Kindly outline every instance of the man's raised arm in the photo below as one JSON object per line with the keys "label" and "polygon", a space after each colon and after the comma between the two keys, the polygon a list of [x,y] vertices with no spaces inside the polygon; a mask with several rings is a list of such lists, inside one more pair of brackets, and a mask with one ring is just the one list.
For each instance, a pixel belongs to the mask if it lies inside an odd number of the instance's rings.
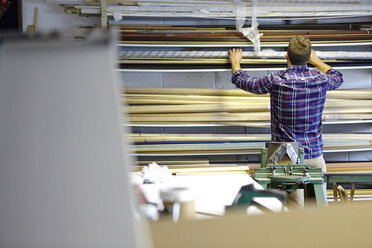
{"label": "man's raised arm", "polygon": [[229,58],[231,63],[232,73],[233,75],[236,71],[241,70],[241,68],[240,64],[242,57],[242,50],[240,49],[233,48],[229,50]]}
{"label": "man's raised arm", "polygon": [[318,68],[318,69],[324,73],[325,73],[329,70],[333,68],[332,67],[328,65],[319,59],[316,55],[315,51],[313,50],[311,50],[311,54],[309,58],[308,63],[309,63],[313,65]]}

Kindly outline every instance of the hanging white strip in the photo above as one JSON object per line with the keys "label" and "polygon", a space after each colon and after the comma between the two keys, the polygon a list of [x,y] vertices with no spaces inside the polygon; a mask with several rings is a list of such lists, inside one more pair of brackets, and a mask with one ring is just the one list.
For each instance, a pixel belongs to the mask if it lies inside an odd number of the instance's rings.
{"label": "hanging white strip", "polygon": [[235,0],[236,16],[236,28],[239,32],[242,29],[245,23],[246,19],[247,10],[247,6],[244,4],[239,0]]}
{"label": "hanging white strip", "polygon": [[263,35],[259,33],[258,28],[258,24],[256,16],[256,7],[257,3],[256,0],[253,1],[252,9],[251,14],[252,12],[252,23],[250,28],[240,28],[239,31],[243,33],[242,34],[252,42],[254,47],[255,52],[259,52],[261,48],[260,43],[260,36]]}

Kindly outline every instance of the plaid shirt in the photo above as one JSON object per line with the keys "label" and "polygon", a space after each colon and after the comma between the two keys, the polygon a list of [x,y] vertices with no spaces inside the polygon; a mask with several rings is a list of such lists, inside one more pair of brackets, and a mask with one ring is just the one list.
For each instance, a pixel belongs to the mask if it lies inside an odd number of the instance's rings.
{"label": "plaid shirt", "polygon": [[307,66],[290,66],[283,72],[276,72],[262,78],[249,76],[246,72],[240,71],[235,72],[232,78],[232,82],[236,87],[255,94],[263,94],[270,93],[271,121],[271,135],[273,141],[282,142],[299,142],[304,149],[306,159],[319,157],[322,153],[323,144],[322,139],[322,114],[326,97],[327,90],[333,90],[338,88],[343,82],[342,74],[334,69],[330,69],[325,74],[318,70],[311,72]]}

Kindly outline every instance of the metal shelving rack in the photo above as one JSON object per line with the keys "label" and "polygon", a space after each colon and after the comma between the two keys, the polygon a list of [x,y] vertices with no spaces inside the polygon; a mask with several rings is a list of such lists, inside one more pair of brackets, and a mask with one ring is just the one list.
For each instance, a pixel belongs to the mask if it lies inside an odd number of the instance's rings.
{"label": "metal shelving rack", "polygon": [[[211,44],[207,45],[203,44],[146,44],[121,43],[117,47],[144,48],[222,48],[236,47],[236,44]],[[143,69],[118,69],[119,72],[155,72],[160,73],[187,72],[191,73],[200,72],[226,72],[231,70],[229,69],[218,68],[196,69],[156,69],[147,68]],[[173,125],[166,124],[162,125],[158,124],[154,125],[150,124],[127,124],[131,127],[165,127],[169,128],[186,127],[196,128],[203,127],[216,127],[225,126],[227,125],[215,124],[194,124],[186,125],[182,124],[178,125]],[[313,47],[351,47],[372,46],[372,42],[357,42],[355,43],[343,43],[321,44],[317,43],[313,44]],[[193,156],[240,155],[255,155],[260,154],[258,150],[253,152],[218,153],[194,153]],[[352,121],[327,121],[323,122],[324,125],[343,124],[350,125],[355,124],[372,123],[372,120],[354,120]],[[338,150],[340,149],[325,149],[324,153],[333,152],[349,152],[368,151],[372,151],[372,147],[363,149],[355,148]],[[192,154],[149,154],[133,154],[131,155],[142,157],[153,157],[175,156],[179,157],[182,156],[186,157]],[[349,70],[364,69],[372,69],[372,64],[370,65],[346,66],[334,66],[335,69]],[[242,70],[249,71],[259,71],[282,70],[286,69],[286,66],[274,68],[270,67],[262,68],[247,68]],[[261,44],[261,47],[266,48],[283,48],[289,45],[286,43],[279,43],[277,44]],[[238,46],[249,48],[254,46],[251,44],[244,44]],[[102,21],[107,23],[107,15],[102,16]],[[259,123],[262,124],[268,125],[271,123]]]}

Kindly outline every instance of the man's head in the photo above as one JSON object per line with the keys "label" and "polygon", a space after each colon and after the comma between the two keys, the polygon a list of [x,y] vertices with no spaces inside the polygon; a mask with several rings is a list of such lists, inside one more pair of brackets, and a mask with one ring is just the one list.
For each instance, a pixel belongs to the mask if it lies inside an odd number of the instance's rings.
{"label": "man's head", "polygon": [[310,40],[306,37],[301,35],[297,35],[290,40],[289,45],[287,51],[287,57],[292,65],[306,65],[310,56],[311,52],[311,45]]}

